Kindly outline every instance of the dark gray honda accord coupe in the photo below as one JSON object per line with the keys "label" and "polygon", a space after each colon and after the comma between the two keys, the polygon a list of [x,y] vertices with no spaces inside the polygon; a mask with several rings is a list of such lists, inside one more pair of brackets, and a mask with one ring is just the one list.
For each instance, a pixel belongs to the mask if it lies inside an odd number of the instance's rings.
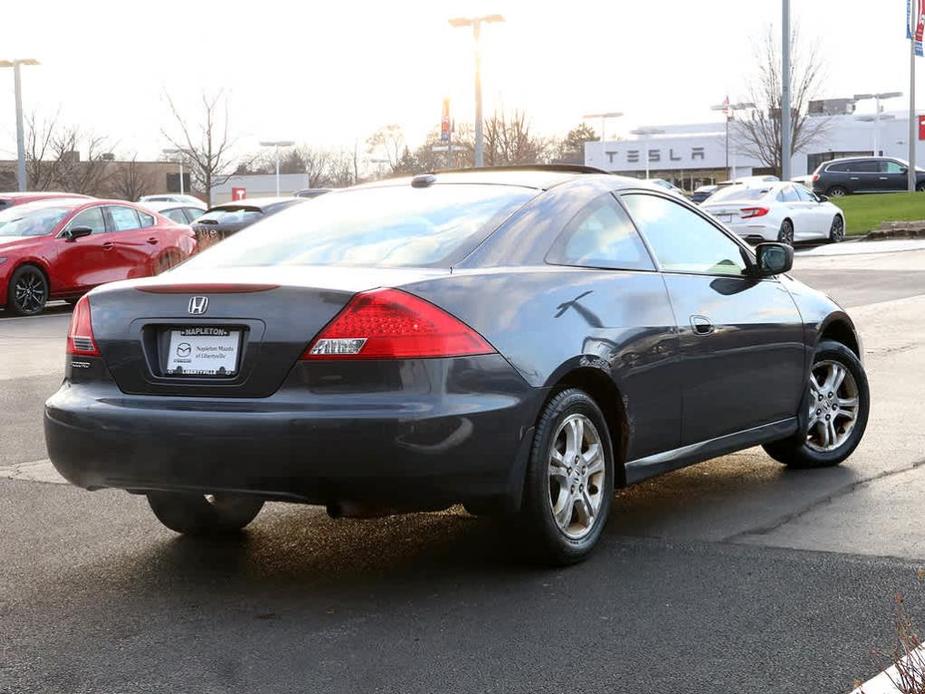
{"label": "dark gray honda accord coupe", "polygon": [[262,221],[159,277],[119,282],[94,289],[76,305],[68,335],[65,381],[46,404],[45,425],[49,456],[64,478],[85,489],[119,488],[146,495],[157,518],[176,532],[198,534],[238,531],[250,522],[267,500],[323,504],[333,516],[364,516],[441,509],[460,502],[473,514],[496,517],[540,557],[555,564],[575,561],[589,554],[606,526],[615,487],[758,444],[779,462],[798,469],[837,465],[852,453],[865,431],[870,400],[858,336],[849,316],[831,299],[789,277],[793,249],[773,242],[750,248],[695,206],[644,183],[574,166],[441,172],[336,191]]}

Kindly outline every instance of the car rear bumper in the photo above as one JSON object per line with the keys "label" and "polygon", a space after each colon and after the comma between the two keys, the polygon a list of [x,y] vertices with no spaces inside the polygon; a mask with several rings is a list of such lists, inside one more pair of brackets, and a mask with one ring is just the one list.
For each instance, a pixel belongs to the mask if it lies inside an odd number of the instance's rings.
{"label": "car rear bumper", "polygon": [[48,454],[57,470],[74,485],[89,489],[112,487],[141,492],[152,490],[245,493],[272,499],[329,504],[350,501],[371,501],[416,508],[438,508],[458,501],[501,497],[517,505],[534,422],[544,391],[528,386],[501,356],[493,355],[472,358],[405,362],[405,379],[397,389],[360,393],[348,389],[307,388],[296,373],[270,398],[190,398],[125,395],[110,381],[65,384],[46,402],[45,427]]}
{"label": "car rear bumper", "polygon": [[751,224],[743,222],[738,224],[734,223],[726,224],[732,231],[745,240],[753,242],[772,241],[778,241],[779,227],[766,224]]}

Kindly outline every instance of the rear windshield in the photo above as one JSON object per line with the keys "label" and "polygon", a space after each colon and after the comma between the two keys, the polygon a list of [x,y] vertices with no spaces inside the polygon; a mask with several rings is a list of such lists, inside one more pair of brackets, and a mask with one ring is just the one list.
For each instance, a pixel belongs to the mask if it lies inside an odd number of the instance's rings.
{"label": "rear windshield", "polygon": [[263,216],[262,211],[254,208],[223,208],[213,210],[204,214],[196,220],[197,223],[216,224],[231,224],[246,223],[255,221]]}
{"label": "rear windshield", "polygon": [[730,186],[732,187],[723,188],[714,193],[709,199],[711,205],[715,203],[734,200],[739,201],[756,201],[765,197],[771,188],[762,187]]}
{"label": "rear windshield", "polygon": [[9,207],[0,212],[0,237],[21,236],[40,236],[50,234],[57,224],[72,210],[74,206],[63,206],[39,202]]}
{"label": "rear windshield", "polygon": [[317,198],[309,204],[298,205],[263,220],[189,261],[197,267],[291,265],[374,266],[382,267],[449,266],[466,255],[506,218],[534,196],[536,190],[512,186],[465,184],[439,184],[426,187],[392,186],[335,192]]}

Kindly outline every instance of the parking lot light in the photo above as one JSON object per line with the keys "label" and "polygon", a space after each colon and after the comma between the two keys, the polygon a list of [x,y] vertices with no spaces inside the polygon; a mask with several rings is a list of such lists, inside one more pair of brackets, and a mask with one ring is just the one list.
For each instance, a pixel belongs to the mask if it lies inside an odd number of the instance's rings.
{"label": "parking lot light", "polygon": [[869,119],[860,116],[858,120],[872,120],[875,122],[874,149],[874,156],[880,156],[879,148],[881,111],[881,100],[902,97],[902,92],[895,91],[890,92],[855,94],[853,98],[858,101],[873,99],[875,102],[875,112],[873,118]]}
{"label": "parking lot light", "polygon": [[265,147],[272,146],[275,148],[276,171],[276,196],[280,197],[280,167],[279,148],[293,146],[295,141],[287,140],[280,140],[278,141],[262,141],[258,144]]}
{"label": "parking lot light", "polygon": [[179,166],[180,195],[184,195],[184,177],[183,160],[184,150],[177,148],[166,148],[162,150],[162,154],[169,156],[177,156],[177,162]]}
{"label": "parking lot light", "polygon": [[605,134],[606,120],[609,118],[619,118],[623,116],[623,112],[608,112],[588,114],[583,115],[583,119],[591,119],[600,118],[601,123],[600,138],[600,142],[603,143],[606,141]]}
{"label": "parking lot light", "polygon": [[651,127],[643,127],[631,131],[631,134],[637,135],[647,139],[642,140],[644,147],[645,177],[647,181],[650,177],[649,157],[648,144],[649,144],[648,137],[653,135],[662,134],[666,131],[662,129]]}
{"label": "parking lot light", "polygon": [[735,169],[734,162],[730,169],[730,138],[729,136],[730,122],[735,119],[735,112],[738,110],[747,110],[756,108],[755,103],[749,102],[729,103],[728,96],[724,103],[712,106],[710,110],[717,111],[723,111],[725,115],[725,166],[729,180],[735,180]]}
{"label": "parking lot light", "polygon": [[488,23],[505,22],[504,18],[500,13],[469,18],[463,17],[452,18],[447,21],[454,28],[472,27],[475,47],[475,140],[474,165],[481,168],[484,164],[484,143],[482,119],[481,59],[480,42],[481,24]]}
{"label": "parking lot light", "polygon": [[25,164],[25,155],[24,132],[22,104],[20,65],[40,65],[39,61],[31,58],[23,59],[0,60],[0,67],[9,67],[14,69],[14,76],[15,106],[17,135],[18,181],[18,191],[27,191],[27,184]]}

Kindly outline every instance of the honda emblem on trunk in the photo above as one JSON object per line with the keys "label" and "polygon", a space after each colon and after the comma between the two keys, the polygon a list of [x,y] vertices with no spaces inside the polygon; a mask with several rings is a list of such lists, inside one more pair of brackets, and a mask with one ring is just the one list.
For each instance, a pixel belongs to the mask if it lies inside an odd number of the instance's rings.
{"label": "honda emblem on trunk", "polygon": [[188,310],[188,314],[198,315],[203,314],[206,312],[208,305],[208,297],[204,296],[194,296],[189,299]]}

